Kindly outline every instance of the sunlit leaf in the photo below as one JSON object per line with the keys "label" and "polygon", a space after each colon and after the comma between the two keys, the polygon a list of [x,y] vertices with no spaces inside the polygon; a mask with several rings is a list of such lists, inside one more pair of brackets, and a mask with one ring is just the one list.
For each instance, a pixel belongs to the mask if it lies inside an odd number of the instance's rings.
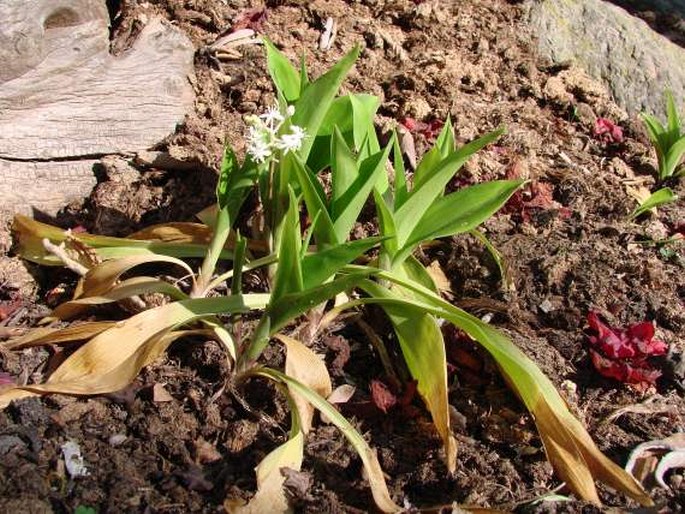
{"label": "sunlit leaf", "polygon": [[267,69],[277,89],[289,103],[295,102],[300,97],[301,85],[301,76],[298,71],[290,62],[273,44],[268,38],[264,37],[263,39],[266,50],[267,58]]}
{"label": "sunlit leaf", "polygon": [[322,284],[331,277],[344,266],[375,246],[383,239],[379,237],[373,237],[353,241],[329,247],[323,250],[308,254],[302,259],[302,274],[304,282],[304,289],[309,289]]}
{"label": "sunlit leaf", "polygon": [[279,260],[272,290],[272,297],[274,301],[289,293],[297,293],[304,288],[302,272],[302,264],[300,259],[301,251],[301,237],[298,204],[291,190],[289,207],[284,220],[281,226],[280,243],[278,250]]}
{"label": "sunlit leaf", "polygon": [[508,181],[491,181],[464,188],[448,195],[437,199],[422,213],[419,221],[415,223],[412,232],[408,234],[403,245],[400,237],[401,248],[393,258],[393,266],[397,266],[423,241],[454,235],[470,231],[486,220],[502,207],[511,196],[525,181],[518,180]]}
{"label": "sunlit leaf", "polygon": [[410,235],[422,219],[425,212],[443,192],[446,185],[455,174],[473,154],[495,140],[503,133],[502,129],[490,133],[462,147],[451,154],[432,169],[424,174],[424,179],[419,183],[415,182],[414,187],[404,203],[398,206],[395,212],[395,220],[397,231],[398,242],[401,247],[405,245]]}
{"label": "sunlit leaf", "polygon": [[338,192],[339,196],[331,201],[331,216],[338,241],[342,242],[346,240],[369,196],[373,188],[377,184],[379,176],[385,172],[385,166],[391,148],[389,144],[384,151],[373,155],[361,162],[353,180],[344,192]]}
{"label": "sunlit leaf", "polygon": [[305,139],[299,153],[302,161],[306,162],[314,141],[314,137],[318,132],[328,110],[344,79],[359,55],[360,49],[355,47],[323,75],[309,84],[300,97],[296,104],[296,111],[292,118],[292,123],[305,129],[311,137]]}

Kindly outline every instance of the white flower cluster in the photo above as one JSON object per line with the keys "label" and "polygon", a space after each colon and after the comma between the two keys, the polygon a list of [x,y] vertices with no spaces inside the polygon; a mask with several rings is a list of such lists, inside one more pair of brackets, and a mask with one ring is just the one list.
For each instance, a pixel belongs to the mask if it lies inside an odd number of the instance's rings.
{"label": "white flower cluster", "polygon": [[299,150],[306,135],[305,129],[296,125],[289,125],[289,132],[278,135],[280,130],[286,120],[294,114],[294,107],[289,105],[285,117],[276,106],[268,109],[266,113],[259,116],[249,116],[245,118],[249,126],[247,138],[247,152],[255,162],[262,163],[272,158],[276,151],[280,151],[285,154]]}

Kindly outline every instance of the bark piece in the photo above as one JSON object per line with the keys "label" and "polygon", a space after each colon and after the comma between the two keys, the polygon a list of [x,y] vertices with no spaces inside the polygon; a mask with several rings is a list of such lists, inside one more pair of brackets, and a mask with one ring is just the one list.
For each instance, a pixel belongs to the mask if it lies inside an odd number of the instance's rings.
{"label": "bark piece", "polygon": [[186,35],[157,18],[151,18],[131,47],[116,58],[109,53],[109,21],[105,2],[101,0],[7,0],[0,3],[0,186],[0,201],[7,207],[25,212],[33,206],[49,213],[70,200],[88,193],[96,181],[91,166],[97,157],[114,153],[129,154],[148,149],[172,133],[192,107],[194,96],[189,77],[193,70],[193,47]]}

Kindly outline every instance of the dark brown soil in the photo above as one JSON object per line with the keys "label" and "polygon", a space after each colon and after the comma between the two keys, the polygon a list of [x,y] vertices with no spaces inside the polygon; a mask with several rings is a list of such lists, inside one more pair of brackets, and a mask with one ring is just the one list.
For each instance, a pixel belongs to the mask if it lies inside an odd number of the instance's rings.
{"label": "dark brown soil", "polygon": [[[682,242],[663,246],[649,243],[682,230],[685,214],[681,201],[635,222],[626,219],[636,204],[627,188],[641,182],[650,187],[655,158],[636,118],[628,118],[601,87],[578,70],[554,68],[537,57],[519,3],[500,0],[446,2],[313,0],[267,2],[266,20],[256,27],[295,61],[304,52],[314,77],[359,43],[363,53],[345,86],[346,90],[372,93],[381,97],[379,132],[406,116],[425,121],[451,116],[460,144],[504,124],[508,134],[467,163],[458,184],[515,175],[533,181],[526,193],[485,225],[486,233],[507,262],[509,287],[504,286],[491,255],[470,235],[438,242],[420,255],[426,264],[437,260],[452,284],[454,302],[506,331],[556,383],[603,451],[622,465],[635,445],[685,430],[683,355],[685,343],[685,257]],[[226,498],[249,498],[256,488],[254,466],[286,437],[290,419],[278,390],[257,379],[236,392],[225,388],[227,371],[223,352],[211,341],[178,342],[163,360],[146,370],[129,388],[114,395],[83,399],[58,396],[18,401],[0,413],[0,512],[128,512],[218,512]],[[355,383],[358,392],[342,409],[377,450],[395,501],[410,508],[458,504],[530,512],[601,512],[583,502],[529,503],[558,486],[529,416],[482,353],[468,345],[460,349],[483,365],[477,373],[455,361],[451,395],[459,448],[457,473],[449,477],[441,457],[440,443],[420,402],[383,413],[370,402],[370,380],[384,378],[382,367],[361,331],[352,326],[321,338],[315,349],[326,355],[335,384]],[[160,0],[143,3],[123,0],[113,31],[113,48],[123,49],[143,17],[160,13],[189,34],[196,46],[196,111],[164,145],[173,157],[194,164],[191,170],[140,169],[128,180],[111,180],[116,170],[106,164],[102,180],[87,204],[66,210],[60,222],[102,233],[121,235],[151,223],[188,219],[213,201],[214,176],[225,139],[242,153],[244,116],[272,104],[273,95],[260,46],[240,46],[242,56],[219,64],[203,49],[242,17],[251,4],[232,0]],[[375,510],[357,456],[335,428],[319,423],[307,438],[303,469],[287,480],[297,512],[365,512]],[[590,310],[599,310],[612,325],[621,326],[652,319],[672,352],[654,364],[664,373],[655,387],[642,391],[597,375],[587,354],[586,317]],[[1,306],[20,306],[1,317],[0,331],[31,326],[47,312],[46,302],[57,284],[74,285],[69,273],[29,268],[38,281],[35,287],[15,259],[4,258]],[[18,377],[40,379],[53,367],[54,349],[34,349],[12,354],[0,348],[0,369]],[[651,492],[661,512],[683,512],[685,487],[682,470],[669,473],[670,491],[655,486]],[[90,474],[75,480],[65,473],[60,447],[68,440],[79,444]],[[602,143],[592,135],[597,116],[610,118],[624,129],[624,142]],[[318,40],[328,16],[337,21],[337,37],[329,51],[318,50]],[[638,507],[632,501],[600,487],[601,500],[620,512]],[[608,418],[616,409],[644,402],[651,411]],[[264,355],[274,365],[283,361],[276,347]],[[670,184],[679,196],[685,195],[683,182]],[[419,153],[427,142],[416,135]]]}

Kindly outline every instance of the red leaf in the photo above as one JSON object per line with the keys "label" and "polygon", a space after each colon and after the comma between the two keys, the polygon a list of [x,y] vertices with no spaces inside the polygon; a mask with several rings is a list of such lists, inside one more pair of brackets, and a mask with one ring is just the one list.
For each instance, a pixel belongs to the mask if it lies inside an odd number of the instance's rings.
{"label": "red leaf", "polygon": [[410,132],[416,134],[420,134],[428,141],[435,140],[438,136],[444,125],[443,121],[435,119],[428,122],[422,122],[410,117],[404,117],[399,123]]}
{"label": "red leaf", "polygon": [[603,143],[608,144],[623,143],[623,133],[621,128],[610,120],[601,117],[596,120],[593,132],[594,137]]}
{"label": "red leaf", "polygon": [[[635,385],[643,385],[654,384],[661,375],[661,371],[650,368],[643,362],[633,362],[632,364],[627,361],[622,361],[610,359],[603,356],[594,350],[590,350],[591,358],[594,366],[599,373],[605,377],[612,378],[625,383],[629,383]],[[637,365],[638,363],[643,365]]]}
{"label": "red leaf", "polygon": [[642,389],[654,383],[661,374],[659,370],[651,368],[648,362],[648,357],[666,354],[667,345],[663,342],[654,338],[654,325],[650,322],[646,321],[632,325],[625,329],[611,327],[603,323],[600,319],[598,313],[591,311],[587,316],[589,327],[597,334],[587,337],[591,345],[590,354],[595,369],[604,376],[635,385]]}
{"label": "red leaf", "polygon": [[264,8],[255,8],[242,11],[236,18],[231,28],[231,32],[235,32],[242,29],[251,29],[257,32],[261,32],[263,29],[263,24],[267,19],[267,10]]}
{"label": "red leaf", "polygon": [[631,326],[627,329],[612,328],[603,323],[596,312],[591,311],[588,315],[588,321],[590,328],[596,331],[598,335],[589,337],[590,343],[598,349],[604,356],[615,359],[640,358],[666,354],[667,346],[664,342],[654,339],[654,325],[650,322],[642,322]]}
{"label": "red leaf", "polygon": [[385,413],[398,403],[398,399],[388,388],[384,383],[379,380],[372,380],[370,386],[370,390],[373,403],[378,409]]}

